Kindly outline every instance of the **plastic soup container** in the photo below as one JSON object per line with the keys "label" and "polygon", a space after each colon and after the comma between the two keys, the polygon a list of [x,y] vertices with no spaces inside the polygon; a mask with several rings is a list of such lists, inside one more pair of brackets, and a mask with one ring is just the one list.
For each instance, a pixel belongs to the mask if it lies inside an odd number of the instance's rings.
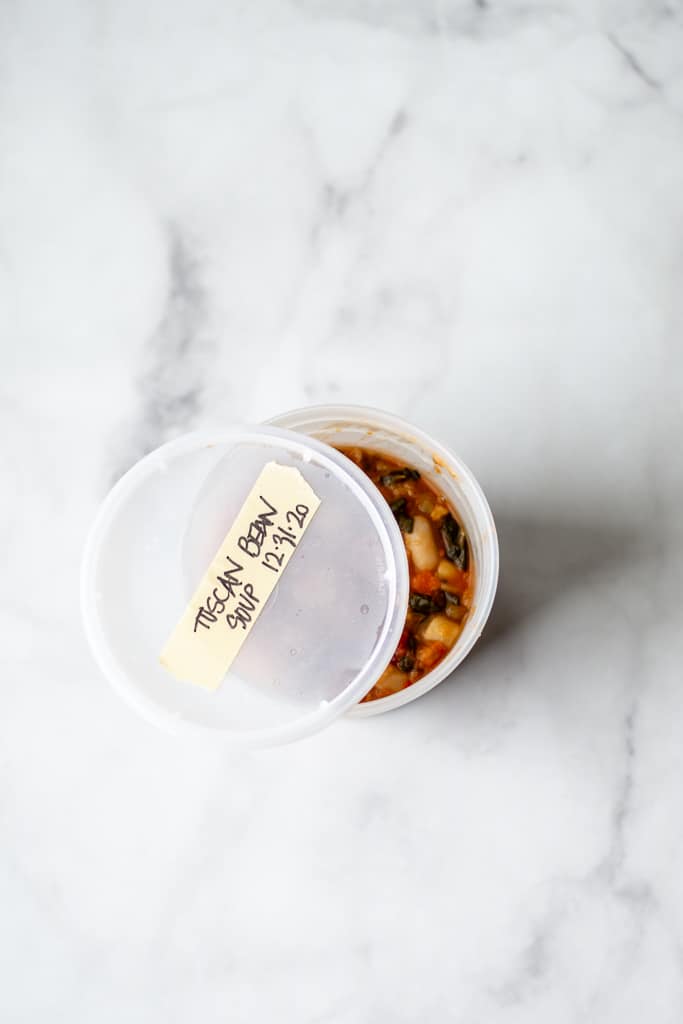
{"label": "plastic soup container", "polygon": [[356,705],[350,713],[357,716],[373,715],[404,705],[425,693],[444,680],[463,660],[479,638],[491,611],[498,583],[499,553],[495,524],[486,498],[470,470],[457,456],[418,428],[396,416],[371,408],[338,405],[301,408],[273,419],[271,423],[311,436],[332,446],[348,447],[355,446],[385,454],[414,467],[443,495],[459,517],[469,541],[474,569],[474,594],[471,610],[455,646],[435,668],[421,679],[395,694]]}
{"label": "plastic soup container", "polygon": [[[107,495],[88,536],[82,564],[81,597],[84,626],[96,661],[114,688],[135,710],[156,725],[174,733],[214,733],[238,745],[263,746],[292,741],[326,727],[343,713],[375,714],[411,701],[440,682],[462,661],[480,634],[492,606],[497,581],[498,551],[494,524],[486,500],[471,473],[453,454],[409,424],[376,410],[339,406],[296,410],[264,425],[242,426],[186,435],[155,450],[132,467]],[[217,689],[209,690],[175,678],[160,664],[159,655],[265,466],[294,467],[321,503]],[[389,664],[402,636],[408,604],[409,570],[403,538],[389,505],[373,482],[335,447],[355,445],[379,452],[417,468],[448,501],[467,533],[474,570],[474,591],[470,611],[455,646],[434,669],[416,683],[389,697],[359,704]]]}

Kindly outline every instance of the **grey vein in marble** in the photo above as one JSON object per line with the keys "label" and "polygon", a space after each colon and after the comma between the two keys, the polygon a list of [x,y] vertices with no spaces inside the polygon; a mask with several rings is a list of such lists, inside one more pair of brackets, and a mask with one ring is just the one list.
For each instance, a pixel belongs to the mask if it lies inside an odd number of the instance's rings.
{"label": "grey vein in marble", "polygon": [[114,480],[135,461],[174,436],[181,430],[191,430],[201,407],[202,390],[211,352],[206,337],[206,296],[201,283],[198,265],[180,231],[174,227],[168,231],[168,254],[169,280],[166,304],[158,327],[146,346],[143,355],[145,367],[139,378],[137,388],[140,399],[140,409],[129,428],[129,440],[120,458],[121,467],[114,475]]}

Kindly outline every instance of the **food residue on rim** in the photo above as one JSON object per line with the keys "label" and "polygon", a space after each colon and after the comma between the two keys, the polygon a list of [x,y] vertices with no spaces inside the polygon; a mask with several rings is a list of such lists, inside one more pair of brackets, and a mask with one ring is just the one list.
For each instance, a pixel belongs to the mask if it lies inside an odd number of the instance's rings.
{"label": "food residue on rim", "polygon": [[456,480],[458,479],[457,475],[445,461],[438,456],[432,453],[432,459],[434,472],[438,475],[441,475],[445,470],[452,479]]}

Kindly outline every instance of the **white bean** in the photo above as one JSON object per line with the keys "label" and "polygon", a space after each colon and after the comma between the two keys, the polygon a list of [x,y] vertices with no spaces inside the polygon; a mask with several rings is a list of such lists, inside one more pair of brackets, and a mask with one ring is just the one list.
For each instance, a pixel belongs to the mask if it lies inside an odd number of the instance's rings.
{"label": "white bean", "polygon": [[431,525],[428,519],[423,516],[419,515],[414,517],[413,529],[411,533],[403,534],[406,546],[412,558],[415,567],[418,571],[433,570],[439,562],[439,556]]}
{"label": "white bean", "polygon": [[443,581],[449,581],[458,579],[462,577],[461,571],[457,569],[455,565],[446,559],[441,559],[438,565],[437,572],[438,578]]}
{"label": "white bean", "polygon": [[376,684],[375,691],[381,697],[389,695],[404,689],[408,682],[408,675],[405,673],[390,665],[384,672]]}
{"label": "white bean", "polygon": [[451,620],[445,615],[437,614],[430,619],[422,632],[422,636],[425,641],[437,641],[450,648],[454,645],[461,631],[461,625]]}

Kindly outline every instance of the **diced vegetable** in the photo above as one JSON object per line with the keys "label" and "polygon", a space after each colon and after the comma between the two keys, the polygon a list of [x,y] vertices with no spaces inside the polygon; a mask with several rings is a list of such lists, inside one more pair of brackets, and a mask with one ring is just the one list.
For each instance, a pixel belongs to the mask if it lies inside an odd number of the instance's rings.
{"label": "diced vegetable", "polygon": [[453,621],[444,615],[438,614],[430,619],[426,626],[422,634],[425,641],[436,641],[443,644],[448,648],[452,648],[456,641],[461,630],[460,624]]}
{"label": "diced vegetable", "polygon": [[468,555],[468,547],[464,531],[450,513],[441,520],[441,534],[447,557],[457,567],[463,570],[467,569]]}
{"label": "diced vegetable", "polygon": [[408,653],[397,660],[396,665],[399,670],[406,672],[410,672],[414,668],[415,660],[413,656]]}
{"label": "diced vegetable", "polygon": [[450,619],[456,622],[462,622],[468,613],[468,609],[462,605],[447,604],[445,611],[446,616]]}
{"label": "diced vegetable", "polygon": [[426,515],[431,514],[435,504],[435,499],[433,495],[427,492],[417,498],[416,503],[417,509],[422,513]]}
{"label": "diced vegetable", "polygon": [[420,644],[417,654],[418,665],[422,672],[428,672],[444,657],[448,649],[446,645],[438,641],[436,642],[428,642]]}
{"label": "diced vegetable", "polygon": [[412,634],[415,631],[424,617],[412,611],[409,606],[406,617],[406,626]]}
{"label": "diced vegetable", "polygon": [[435,569],[439,561],[439,556],[433,531],[429,520],[420,514],[414,517],[412,532],[405,536],[406,546],[415,566],[418,571]]}
{"label": "diced vegetable", "polygon": [[411,589],[419,593],[432,594],[441,589],[441,582],[435,574],[429,571],[423,571],[414,574],[411,581]]}
{"label": "diced vegetable", "polygon": [[406,511],[407,505],[406,498],[402,497],[390,503],[390,507],[398,523],[399,527],[403,533],[411,533],[413,529],[413,519]]}
{"label": "diced vegetable", "polygon": [[409,597],[409,606],[411,610],[420,614],[427,615],[431,613],[433,609],[432,601],[430,596],[418,593],[411,593]]}
{"label": "diced vegetable", "polygon": [[380,485],[387,487],[391,487],[397,484],[405,482],[409,480],[416,480],[420,479],[420,473],[416,470],[408,467],[405,467],[392,471],[380,477]]}
{"label": "diced vegetable", "polygon": [[407,624],[402,633],[397,649],[392,659],[392,663],[403,670],[410,671],[411,665],[409,669],[401,665],[402,660],[411,658],[415,651],[416,645],[416,637]]}
{"label": "diced vegetable", "polygon": [[428,615],[443,609],[445,605],[445,596],[440,590],[430,595],[414,592],[409,595],[409,606],[412,611],[424,615]]}
{"label": "diced vegetable", "polygon": [[408,684],[409,679],[408,674],[391,665],[385,670],[373,689],[376,691],[376,695],[380,697],[389,695],[398,692]]}
{"label": "diced vegetable", "polygon": [[431,510],[431,519],[436,522],[440,521],[442,519],[449,514],[447,509],[444,505],[438,504]]}

